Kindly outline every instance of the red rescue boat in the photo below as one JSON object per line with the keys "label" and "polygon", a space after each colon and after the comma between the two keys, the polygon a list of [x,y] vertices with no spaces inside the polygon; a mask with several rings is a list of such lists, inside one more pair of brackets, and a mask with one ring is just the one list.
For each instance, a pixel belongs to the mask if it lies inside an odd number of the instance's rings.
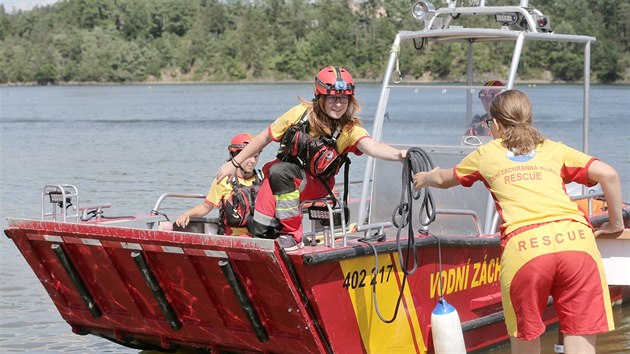
{"label": "red rescue boat", "polygon": [[[391,220],[403,187],[391,181],[400,181],[401,164],[367,159],[360,197],[349,203],[351,224],[347,227],[345,211],[322,200],[325,212],[304,205],[307,247],[296,251],[285,252],[274,240],[216,235],[216,218],[195,219],[186,229],[163,230],[162,223],[168,220],[160,208],[167,198],[205,196],[163,194],[149,214],[128,217],[106,217],[108,205],[81,207],[78,189],[72,185],[48,185],[43,189],[41,220],[9,219],[6,235],[14,242],[51,297],[58,310],[76,334],[94,334],[132,348],[167,350],[185,347],[214,352],[351,353],[433,353],[431,311],[442,297],[457,309],[467,352],[486,348],[508,339],[504,323],[498,277],[500,272],[499,217],[484,186],[433,191],[435,221],[416,230],[402,220]],[[550,33],[550,27],[537,20],[548,17],[528,5],[499,7],[451,7],[439,10],[424,0],[414,6],[416,16],[424,21],[424,30],[399,32],[393,43],[371,136],[380,141],[387,114],[403,114],[395,109],[394,93],[406,91],[414,95],[423,90],[434,89],[462,97],[467,103],[481,86],[473,85],[472,59],[473,43],[512,42],[515,50],[504,88],[513,87],[523,45],[537,41],[572,43],[585,46],[585,66],[588,70],[592,37]],[[404,59],[400,52],[410,42],[438,45],[451,42],[467,43],[470,63],[467,85],[437,85],[402,84],[398,69]],[[630,228],[618,239],[602,240],[604,261],[614,262],[606,270],[618,286],[609,287],[614,302],[630,297],[628,274],[613,273],[619,262],[629,262],[630,254],[613,254],[630,243]],[[483,137],[457,137],[457,144],[421,145],[438,166],[452,165],[483,142]],[[595,190],[580,190],[575,196],[592,216],[593,224],[605,221],[605,202]],[[460,16],[494,16],[504,28],[466,28],[453,25]],[[558,322],[551,298],[544,315],[547,324]],[[463,103],[461,112],[472,118],[472,105]],[[504,22],[514,18],[518,19],[509,30]],[[421,211],[421,202],[415,199],[410,205]],[[584,110],[584,123],[588,125],[588,109]],[[584,83],[586,93],[590,83],[587,76]],[[625,206],[626,223],[630,210]]]}

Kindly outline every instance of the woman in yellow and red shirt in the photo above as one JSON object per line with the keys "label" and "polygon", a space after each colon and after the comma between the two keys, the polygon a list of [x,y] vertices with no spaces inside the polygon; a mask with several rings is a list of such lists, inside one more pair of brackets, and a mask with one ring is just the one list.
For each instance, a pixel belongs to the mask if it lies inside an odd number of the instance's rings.
{"label": "woman in yellow and red shirt", "polygon": [[[532,125],[532,109],[528,97],[519,90],[509,90],[496,96],[492,102],[487,122],[495,139],[480,147],[466,157],[453,169],[435,169],[429,172],[419,172],[414,177],[414,188],[431,187],[448,188],[458,185],[469,187],[476,181],[482,181],[490,192],[503,222],[501,226],[501,244],[503,248],[500,278],[505,319],[513,353],[540,353],[540,335],[546,330],[541,316],[549,295],[553,296],[567,353],[595,353],[596,334],[606,332],[614,329],[609,293],[600,255],[590,223],[565,191],[565,183],[576,182],[587,185],[601,184],[608,204],[612,206],[621,205],[621,187],[618,174],[611,166],[561,143],[545,139]],[[611,207],[609,211],[609,223],[594,234],[621,232],[624,227],[620,208]]]}
{"label": "woman in yellow and red shirt", "polygon": [[[256,152],[260,151],[273,141],[282,143],[278,159],[267,164],[263,169],[266,177],[257,196],[253,221],[247,224],[253,236],[265,238],[278,238],[278,242],[287,250],[302,248],[302,217],[299,213],[299,202],[305,200],[323,198],[330,194],[334,185],[334,179],[341,156],[350,153],[360,155],[364,153],[373,157],[388,160],[403,160],[406,154],[406,150],[398,150],[386,144],[373,140],[362,126],[357,114],[361,109],[354,95],[356,86],[349,72],[342,67],[330,66],[319,71],[315,78],[314,97],[311,101],[301,99],[298,105],[291,108],[260,133],[237,155],[230,161],[221,166],[217,174],[217,179],[221,180],[227,176],[232,176],[240,165]],[[313,146],[319,146],[317,152],[322,152],[323,159],[315,161],[310,153],[304,153]],[[333,163],[331,168],[320,170],[319,162],[325,163],[329,156]],[[284,139],[288,132],[290,132],[290,139]],[[295,129],[298,125],[303,128]]]}

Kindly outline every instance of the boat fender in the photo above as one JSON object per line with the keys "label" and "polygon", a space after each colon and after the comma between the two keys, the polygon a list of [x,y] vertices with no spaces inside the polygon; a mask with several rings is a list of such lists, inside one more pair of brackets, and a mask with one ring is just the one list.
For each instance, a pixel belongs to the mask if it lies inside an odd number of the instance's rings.
{"label": "boat fender", "polygon": [[457,310],[444,299],[440,299],[434,308],[431,315],[431,328],[435,354],[449,353],[447,354],[466,353],[466,349],[461,324]]}

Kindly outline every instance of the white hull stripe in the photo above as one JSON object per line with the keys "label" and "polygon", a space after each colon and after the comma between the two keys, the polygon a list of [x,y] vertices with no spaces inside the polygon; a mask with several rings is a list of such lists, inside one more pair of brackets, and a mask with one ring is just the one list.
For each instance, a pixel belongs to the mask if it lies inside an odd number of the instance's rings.
{"label": "white hull stripe", "polygon": [[110,248],[119,248],[131,250],[159,252],[178,254],[185,254],[189,255],[210,257],[217,258],[228,258],[227,252],[223,251],[186,248],[171,246],[163,246],[151,244],[147,244],[143,245],[139,243],[112,241],[93,239],[70,237],[63,238],[57,235],[51,235],[29,234],[28,239],[35,241],[44,241],[58,243],[80,244],[92,246],[102,246]]}
{"label": "white hull stripe", "polygon": [[209,257],[222,258],[228,258],[226,252],[222,251],[204,250],[205,255]]}
{"label": "white hull stripe", "polygon": [[120,242],[120,245],[125,249],[138,250],[142,250],[142,248],[140,244],[134,243]]}
{"label": "white hull stripe", "polygon": [[179,247],[167,246],[161,246],[163,251],[166,253],[173,253],[180,254],[184,254],[184,252],[183,248]]}
{"label": "white hull stripe", "polygon": [[83,244],[88,245],[98,246],[102,246],[101,242],[99,240],[95,239],[82,239]]}
{"label": "white hull stripe", "polygon": [[43,235],[44,239],[45,240],[51,242],[64,242],[62,238],[60,236],[52,235]]}
{"label": "white hull stripe", "polygon": [[227,253],[223,251],[211,250],[198,249],[190,248],[185,248],[184,250],[187,255],[196,256],[206,257],[223,258],[228,258]]}

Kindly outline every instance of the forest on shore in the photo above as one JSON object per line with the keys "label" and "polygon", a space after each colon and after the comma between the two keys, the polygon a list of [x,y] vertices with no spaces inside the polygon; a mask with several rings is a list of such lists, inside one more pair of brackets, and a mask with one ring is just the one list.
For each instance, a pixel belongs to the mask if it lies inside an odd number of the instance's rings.
{"label": "forest on shore", "polygon": [[[257,82],[310,80],[319,68],[330,64],[345,66],[357,80],[381,80],[394,36],[400,29],[421,29],[421,24],[410,16],[413,0],[88,0],[62,0],[52,5],[10,14],[0,4],[0,84],[130,83],[135,82]],[[629,83],[630,77],[630,0],[530,0],[529,4],[550,17],[555,32],[595,36],[597,40],[592,47],[592,80],[596,83]],[[520,80],[573,82],[583,79],[582,46],[564,45],[560,47],[542,47],[522,66]],[[442,50],[419,50],[412,59],[412,69],[425,75],[412,79],[460,81],[465,73],[465,43],[454,43]],[[475,52],[477,59],[499,56],[499,60],[475,68],[487,77],[505,77],[505,69],[511,58],[511,49],[489,46]],[[519,0],[487,0],[486,5],[518,5]],[[463,17],[464,24],[473,25],[480,19]],[[496,62],[505,63],[505,67],[496,66]],[[437,0],[435,6],[446,6]]]}

